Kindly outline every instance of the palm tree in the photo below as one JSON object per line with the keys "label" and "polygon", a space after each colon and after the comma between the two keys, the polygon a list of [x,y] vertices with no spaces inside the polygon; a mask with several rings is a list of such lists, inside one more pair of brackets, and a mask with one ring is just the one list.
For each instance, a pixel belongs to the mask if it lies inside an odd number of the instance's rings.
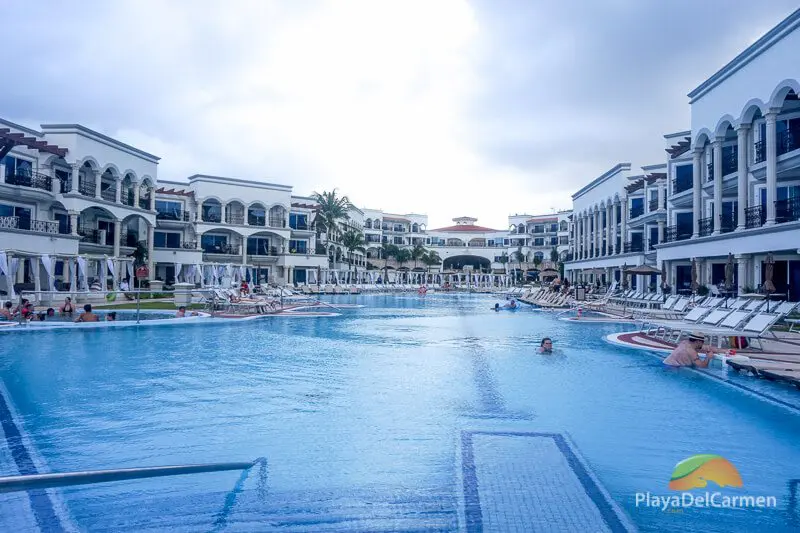
{"label": "palm tree", "polygon": [[522,270],[522,263],[526,258],[521,246],[520,245],[514,253],[513,251],[513,259],[517,261],[518,263],[520,273]]}
{"label": "palm tree", "polygon": [[347,230],[342,236],[342,245],[348,250],[348,255],[349,271],[352,266],[352,256],[354,251],[359,251],[363,253],[366,253],[365,243],[364,238],[362,233],[351,230]]}
{"label": "palm tree", "polygon": [[348,211],[352,206],[352,204],[347,196],[338,197],[335,188],[331,192],[325,191],[321,193],[314,192],[311,196],[318,205],[315,222],[322,225],[327,231],[329,240],[335,239],[340,230],[340,222],[349,219]]}
{"label": "palm tree", "polygon": [[399,251],[399,249],[396,245],[389,243],[384,242],[381,245],[380,251],[382,256],[384,259],[384,272],[383,283],[386,284],[388,277],[388,261],[390,257],[395,257]]}
{"label": "palm tree", "polygon": [[559,260],[559,255],[556,247],[551,248],[550,256],[550,260],[555,264],[557,264]]}
{"label": "palm tree", "polygon": [[503,251],[499,257],[498,262],[503,265],[504,270],[507,275],[507,271],[505,266],[509,261],[509,257],[507,253],[508,252]]}
{"label": "palm tree", "polygon": [[426,250],[423,245],[417,244],[410,250],[410,258],[414,260],[414,268],[417,268],[417,264],[418,260],[422,259],[426,254]]}
{"label": "palm tree", "polygon": [[428,272],[430,272],[430,267],[436,265],[443,263],[440,257],[436,251],[430,251],[424,255],[421,259],[424,264],[428,267]]}
{"label": "palm tree", "polygon": [[395,258],[400,268],[407,261],[411,260],[412,256],[411,252],[407,249],[401,249],[395,254]]}

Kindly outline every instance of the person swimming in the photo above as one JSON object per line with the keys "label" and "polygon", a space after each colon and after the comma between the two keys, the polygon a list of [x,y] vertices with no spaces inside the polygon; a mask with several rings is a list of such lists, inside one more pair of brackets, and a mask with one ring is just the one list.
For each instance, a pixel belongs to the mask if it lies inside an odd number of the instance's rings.
{"label": "person swimming", "polygon": [[553,345],[551,338],[545,336],[541,341],[539,350],[539,353],[552,353]]}

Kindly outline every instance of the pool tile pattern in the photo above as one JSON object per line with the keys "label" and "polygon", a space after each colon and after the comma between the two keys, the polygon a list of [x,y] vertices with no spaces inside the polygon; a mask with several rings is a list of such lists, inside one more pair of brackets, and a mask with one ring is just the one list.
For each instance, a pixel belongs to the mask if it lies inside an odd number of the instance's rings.
{"label": "pool tile pattern", "polygon": [[556,531],[609,532],[634,531],[633,527],[598,484],[562,434],[506,431],[463,431],[462,435],[461,452],[463,491],[462,531],[470,533],[486,531],[521,532]]}

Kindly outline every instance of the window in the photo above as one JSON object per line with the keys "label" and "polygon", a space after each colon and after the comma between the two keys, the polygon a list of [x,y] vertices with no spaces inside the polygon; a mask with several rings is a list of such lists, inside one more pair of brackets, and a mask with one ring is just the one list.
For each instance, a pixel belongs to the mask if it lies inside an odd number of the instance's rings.
{"label": "window", "polygon": [[644,213],[644,202],[643,198],[633,198],[631,201],[630,208],[629,219],[634,219],[640,216]]}
{"label": "window", "polygon": [[308,215],[304,214],[295,213],[291,213],[289,218],[289,222],[290,228],[298,230],[308,230]]}
{"label": "window", "polygon": [[558,237],[551,237],[550,239],[550,243],[553,247],[554,246],[558,245]]}
{"label": "window", "polygon": [[201,236],[201,246],[204,251],[208,253],[221,252],[227,245],[228,241],[228,237],[224,235],[206,235]]}
{"label": "window", "polygon": [[558,230],[558,225],[557,223],[554,223],[550,224],[550,231],[553,232],[557,232]]}
{"label": "window", "polygon": [[14,176],[31,176],[32,174],[33,166],[31,162],[11,156],[6,156],[3,160],[5,167],[5,177]]}
{"label": "window", "polygon": [[180,248],[180,233],[165,232],[161,232],[157,231],[154,234],[154,248],[166,248],[173,249]]}
{"label": "window", "polygon": [[540,246],[538,247],[544,246],[544,239],[542,238],[535,238],[534,241],[534,246]]}
{"label": "window", "polygon": [[106,232],[105,241],[105,245],[113,246],[114,242],[114,236],[115,226],[114,222],[109,221],[105,220],[97,220],[97,229]]}
{"label": "window", "polygon": [[402,237],[394,237],[394,244],[396,245],[400,245],[404,244],[404,242]]}
{"label": "window", "polygon": [[247,242],[247,254],[252,255],[269,255],[270,246],[269,245],[269,238],[265,237],[248,237]]}
{"label": "window", "polygon": [[290,253],[307,253],[308,242],[305,240],[289,240],[289,249]]}
{"label": "window", "polygon": [[559,244],[564,245],[569,244],[569,238],[566,236],[562,236],[560,237],[559,238]]}
{"label": "window", "polygon": [[207,202],[202,205],[202,220],[208,222],[219,222],[222,220],[221,216],[222,212],[220,204],[215,202]]}
{"label": "window", "polygon": [[183,204],[179,202],[160,200],[156,200],[155,205],[159,218],[171,220],[179,220],[182,218]]}
{"label": "window", "polygon": [[30,228],[30,223],[32,216],[32,210],[29,208],[4,204],[0,204],[0,217],[19,217],[17,228],[29,230]]}
{"label": "window", "polygon": [[54,216],[55,220],[58,222],[59,226],[58,230],[60,234],[70,234],[70,224],[69,215],[65,213],[55,213]]}

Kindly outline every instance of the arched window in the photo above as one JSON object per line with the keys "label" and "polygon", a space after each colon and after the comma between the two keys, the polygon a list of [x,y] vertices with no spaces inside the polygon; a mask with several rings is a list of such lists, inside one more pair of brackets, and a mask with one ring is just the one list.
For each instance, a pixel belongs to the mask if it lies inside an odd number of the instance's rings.
{"label": "arched window", "polygon": [[272,207],[269,211],[269,226],[274,227],[286,227],[286,210],[283,206],[277,205]]}

